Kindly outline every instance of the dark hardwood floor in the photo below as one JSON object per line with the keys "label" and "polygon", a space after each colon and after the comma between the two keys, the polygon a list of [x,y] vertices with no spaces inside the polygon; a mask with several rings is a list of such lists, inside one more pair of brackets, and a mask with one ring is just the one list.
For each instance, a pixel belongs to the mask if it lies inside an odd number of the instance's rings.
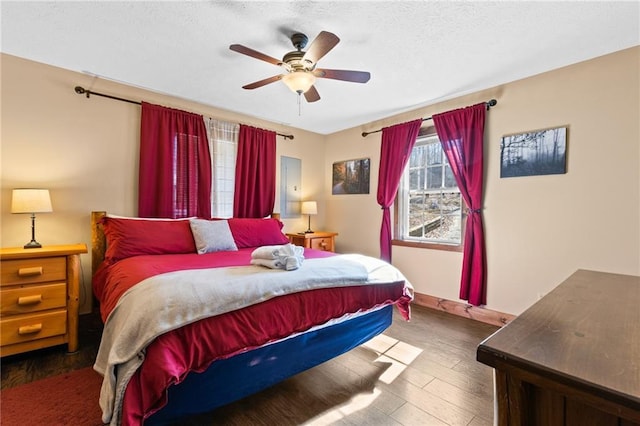
{"label": "dark hardwood floor", "polygon": [[[492,426],[493,389],[491,369],[475,361],[475,352],[478,344],[498,328],[419,306],[412,306],[412,322],[406,322],[397,315],[391,327],[375,339],[343,355],[285,381],[271,388],[207,414],[186,419],[180,424],[189,425],[407,425],[447,425]],[[97,315],[91,314],[80,317],[80,352],[67,355],[63,346],[9,357],[2,359],[1,382],[2,389],[64,372],[92,365],[97,351],[102,327]]]}

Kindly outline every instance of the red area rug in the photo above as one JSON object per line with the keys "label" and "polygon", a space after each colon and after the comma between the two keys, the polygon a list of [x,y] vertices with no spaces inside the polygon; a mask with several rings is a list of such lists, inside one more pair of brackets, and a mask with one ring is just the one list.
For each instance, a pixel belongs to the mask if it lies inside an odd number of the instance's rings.
{"label": "red area rug", "polygon": [[98,400],[102,381],[102,377],[90,367],[55,376],[0,391],[0,425],[5,426],[79,425],[86,426],[102,426],[101,413]]}

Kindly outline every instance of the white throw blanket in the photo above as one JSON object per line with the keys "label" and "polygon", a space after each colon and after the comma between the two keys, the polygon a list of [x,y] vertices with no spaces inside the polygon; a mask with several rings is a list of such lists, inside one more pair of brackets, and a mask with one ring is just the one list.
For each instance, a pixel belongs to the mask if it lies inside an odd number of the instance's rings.
{"label": "white throw blanket", "polygon": [[94,369],[104,376],[100,398],[104,423],[120,424],[121,407],[125,389],[132,376],[144,360],[146,346],[161,334],[201,319],[249,306],[278,296],[312,289],[360,285],[364,282],[375,283],[386,283],[404,280],[410,292],[411,286],[397,269],[387,263],[377,259],[355,254],[318,259],[308,259],[299,269],[285,273],[279,269],[267,269],[257,266],[230,267],[172,272],[145,279],[125,293],[107,319]]}
{"label": "white throw blanket", "polygon": [[290,271],[298,269],[304,260],[304,248],[290,244],[283,245],[275,245],[259,247],[252,252],[250,264],[268,267],[274,269],[283,269]]}

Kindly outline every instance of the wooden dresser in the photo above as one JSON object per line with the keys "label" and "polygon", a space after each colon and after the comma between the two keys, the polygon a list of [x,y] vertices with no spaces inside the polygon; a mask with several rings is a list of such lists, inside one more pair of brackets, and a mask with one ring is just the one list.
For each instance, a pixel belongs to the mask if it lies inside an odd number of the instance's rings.
{"label": "wooden dresser", "polygon": [[518,317],[481,343],[477,350],[477,360],[495,369],[498,425],[530,425],[623,426],[640,425],[640,277],[579,270]]}
{"label": "wooden dresser", "polygon": [[286,234],[292,244],[308,248],[333,252],[335,252],[335,238],[339,233],[327,232],[314,232],[312,233],[290,233]]}
{"label": "wooden dresser", "polygon": [[30,249],[16,248],[0,248],[1,275],[0,286],[0,357],[66,343],[70,352],[75,352],[78,347],[78,316],[80,281],[80,253],[87,253],[86,244],[71,244]]}

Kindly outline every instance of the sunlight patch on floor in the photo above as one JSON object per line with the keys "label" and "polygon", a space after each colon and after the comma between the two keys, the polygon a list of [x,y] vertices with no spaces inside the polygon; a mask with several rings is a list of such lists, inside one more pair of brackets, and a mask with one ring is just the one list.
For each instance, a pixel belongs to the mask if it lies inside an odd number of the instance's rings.
{"label": "sunlight patch on floor", "polygon": [[334,424],[340,420],[360,410],[367,408],[374,400],[380,396],[382,392],[375,387],[371,393],[362,393],[354,395],[350,400],[340,405],[305,423],[305,425],[311,425],[316,426]]}
{"label": "sunlight patch on floor", "polygon": [[385,352],[399,342],[398,340],[390,337],[383,334],[379,334],[360,346],[362,347],[370,349],[381,354]]}
{"label": "sunlight patch on floor", "polygon": [[379,378],[379,380],[387,384],[391,384],[408,366],[404,364],[384,355],[382,355],[374,361],[377,362],[382,362],[386,363],[390,365]]}
{"label": "sunlight patch on floor", "polygon": [[[419,348],[382,334],[380,334],[360,346],[370,350],[380,355],[373,363],[383,363],[388,366],[378,378],[379,381],[388,384],[392,383],[420,354],[423,350]],[[346,402],[337,406],[330,410],[306,422],[305,425],[326,425],[340,423],[342,419],[360,410],[367,409],[382,393],[378,388],[374,388],[371,392],[363,392],[356,394]]]}
{"label": "sunlight patch on floor", "polygon": [[384,355],[394,359],[406,365],[411,364],[423,351],[423,349],[413,346],[403,342],[398,342],[398,343],[385,352],[384,351]]}

